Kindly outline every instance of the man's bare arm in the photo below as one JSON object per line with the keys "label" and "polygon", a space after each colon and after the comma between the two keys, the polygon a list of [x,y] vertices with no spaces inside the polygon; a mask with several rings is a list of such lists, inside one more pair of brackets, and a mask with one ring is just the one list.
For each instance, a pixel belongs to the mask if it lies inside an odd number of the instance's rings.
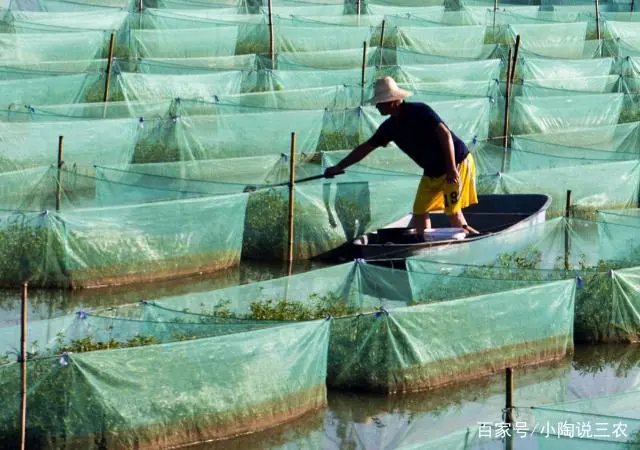
{"label": "man's bare arm", "polygon": [[328,176],[332,176],[344,171],[348,167],[359,162],[364,158],[376,148],[367,142],[364,142],[351,151],[348,155],[335,165],[326,169],[325,174]]}

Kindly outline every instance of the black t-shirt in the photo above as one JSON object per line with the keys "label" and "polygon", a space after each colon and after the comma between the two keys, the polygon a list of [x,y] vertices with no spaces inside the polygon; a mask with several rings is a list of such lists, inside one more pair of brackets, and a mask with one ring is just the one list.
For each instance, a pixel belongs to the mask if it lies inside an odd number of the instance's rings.
{"label": "black t-shirt", "polygon": [[[400,113],[396,116],[392,116],[383,122],[373,136],[367,142],[374,147],[385,146],[392,141],[424,170],[424,176],[439,177],[446,173],[445,151],[440,142],[436,133],[437,125],[444,122],[432,108],[425,104],[419,103],[403,102],[400,107]],[[455,161],[456,165],[463,161],[469,153],[467,146],[450,129],[454,146]]]}

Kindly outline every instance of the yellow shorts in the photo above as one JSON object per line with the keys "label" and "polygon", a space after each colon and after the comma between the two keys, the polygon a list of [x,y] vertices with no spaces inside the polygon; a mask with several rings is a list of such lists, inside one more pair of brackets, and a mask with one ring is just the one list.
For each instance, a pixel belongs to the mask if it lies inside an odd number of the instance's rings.
{"label": "yellow shorts", "polygon": [[473,204],[477,204],[478,200],[476,190],[475,179],[476,175],[475,162],[472,155],[470,154],[458,165],[458,169],[460,180],[460,185],[448,183],[445,175],[435,178],[423,176],[420,182],[413,207],[413,214],[420,215],[433,211],[444,210],[447,215],[452,215]]}

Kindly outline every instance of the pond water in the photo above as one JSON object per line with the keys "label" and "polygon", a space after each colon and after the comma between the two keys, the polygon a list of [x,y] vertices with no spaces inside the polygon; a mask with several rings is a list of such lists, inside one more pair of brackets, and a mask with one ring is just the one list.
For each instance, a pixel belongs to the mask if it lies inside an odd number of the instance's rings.
{"label": "pond water", "polygon": [[[505,400],[505,376],[501,374],[495,376],[435,391],[392,396],[380,396],[363,393],[328,391],[328,407],[291,423],[272,429],[227,440],[199,444],[190,448],[198,450],[283,449],[347,449],[351,450],[370,449],[421,448],[421,444],[467,427],[478,429],[480,422],[500,423]],[[521,409],[580,399],[592,398],[640,389],[640,347],[620,345],[577,347],[573,356],[555,364],[514,371],[514,404]],[[524,440],[515,444],[515,449],[540,448]],[[503,444],[498,443],[487,448],[505,448]]]}
{"label": "pond water", "polygon": [[[138,285],[115,286],[97,289],[86,289],[73,291],[28,289],[28,319],[31,321],[51,318],[85,309],[135,303],[143,299],[154,299],[162,297],[207,291],[282,277],[288,275],[288,267],[286,263],[270,263],[254,261],[247,261],[235,267],[210,274]],[[0,291],[0,327],[20,324],[21,290],[18,286],[15,290]],[[328,266],[323,261],[301,261],[293,263],[291,273],[295,274]]]}

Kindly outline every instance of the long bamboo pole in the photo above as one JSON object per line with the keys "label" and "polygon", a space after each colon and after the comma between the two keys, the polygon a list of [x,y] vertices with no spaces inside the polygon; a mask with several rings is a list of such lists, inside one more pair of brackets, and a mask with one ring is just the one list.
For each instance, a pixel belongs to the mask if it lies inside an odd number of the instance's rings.
{"label": "long bamboo pole", "polygon": [[[565,223],[564,242],[564,262],[565,270],[569,270],[570,248],[571,244],[570,239],[570,235],[568,227],[568,223]],[[567,189],[566,196],[565,214],[566,222],[571,217],[572,201],[572,191]]]}
{"label": "long bamboo pole", "polygon": [[269,55],[270,59],[271,69],[275,69],[275,44],[273,24],[272,4],[272,0],[268,0],[268,13],[269,35]]}
{"label": "long bamboo pole", "polygon": [[113,57],[115,42],[115,33],[111,33],[109,48],[107,65],[106,72],[104,92],[103,99],[104,106],[103,113],[103,118],[106,116],[107,104],[109,93],[110,81],[112,69],[112,65]]}
{"label": "long bamboo pole", "polygon": [[27,291],[28,282],[23,280],[22,287],[21,322],[21,340],[20,363],[20,371],[21,375],[20,388],[21,405],[20,406],[20,421],[21,425],[20,438],[20,449],[25,450],[26,446],[26,419],[27,397],[27,369],[26,365],[27,355]]}
{"label": "long bamboo pole", "polygon": [[511,87],[511,76],[512,54],[512,50],[509,49],[507,61],[506,79],[504,120],[502,141],[503,149],[503,156],[501,168],[501,172],[505,172],[506,170],[508,151],[508,144],[509,122],[510,109]]}
{"label": "long bamboo pole", "polygon": [[381,31],[379,47],[380,57],[379,61],[379,65],[382,66],[383,62],[384,37],[385,27],[385,20],[383,19],[381,26]]}
{"label": "long bamboo pole", "polygon": [[288,217],[289,225],[288,248],[288,253],[287,258],[289,265],[289,272],[290,274],[293,260],[294,238],[294,216],[295,194],[295,167],[296,145],[296,133],[292,131],[291,136],[290,170],[289,183],[289,200]]}
{"label": "long bamboo pole", "polygon": [[363,40],[363,55],[362,59],[361,76],[361,104],[362,106],[364,102],[365,80],[366,57],[367,53],[367,42]]}
{"label": "long bamboo pole", "polygon": [[64,136],[59,136],[58,145],[57,165],[56,186],[56,201],[55,203],[56,211],[60,210],[61,203],[62,177],[62,171],[61,171],[63,163],[63,142]]}

